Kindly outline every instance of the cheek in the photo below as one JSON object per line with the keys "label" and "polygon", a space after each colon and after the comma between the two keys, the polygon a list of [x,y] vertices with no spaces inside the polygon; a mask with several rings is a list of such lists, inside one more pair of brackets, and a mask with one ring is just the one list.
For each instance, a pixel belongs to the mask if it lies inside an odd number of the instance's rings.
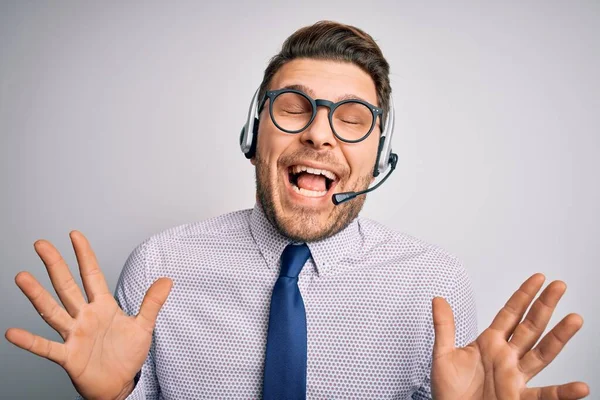
{"label": "cheek", "polygon": [[288,144],[285,135],[283,135],[271,124],[268,123],[259,127],[257,147],[257,155],[261,162],[262,163],[267,165],[271,168],[276,168],[278,159]]}
{"label": "cheek", "polygon": [[368,140],[368,142],[363,143],[365,146],[348,147],[345,152],[345,156],[350,166],[353,176],[364,176],[372,173],[377,156],[378,142],[379,138],[375,137],[376,140]]}
{"label": "cheek", "polygon": [[258,132],[257,155],[263,163],[271,164],[270,163],[273,158],[273,153],[277,152],[276,140],[270,127],[261,125]]}
{"label": "cheek", "polygon": [[268,164],[272,167],[276,167],[280,157],[289,147],[294,147],[299,139],[299,135],[288,134],[281,131],[273,124],[267,113],[263,112],[260,119],[257,147],[257,153],[262,162]]}

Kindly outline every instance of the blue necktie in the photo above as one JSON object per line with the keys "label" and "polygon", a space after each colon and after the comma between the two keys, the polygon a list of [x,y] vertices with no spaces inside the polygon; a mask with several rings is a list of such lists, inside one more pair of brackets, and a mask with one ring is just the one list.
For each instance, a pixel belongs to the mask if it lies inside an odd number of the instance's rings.
{"label": "blue necktie", "polygon": [[280,274],[274,286],[271,299],[269,323],[266,350],[264,374],[263,396],[265,400],[302,400],[306,398],[307,335],[306,318],[304,304],[297,284],[299,273],[310,256],[310,251],[306,244],[300,245],[288,245],[282,253]]}

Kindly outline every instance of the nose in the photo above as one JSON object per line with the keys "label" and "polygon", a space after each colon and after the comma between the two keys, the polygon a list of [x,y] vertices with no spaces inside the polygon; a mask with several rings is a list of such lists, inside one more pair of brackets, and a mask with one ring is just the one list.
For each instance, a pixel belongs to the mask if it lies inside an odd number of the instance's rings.
{"label": "nose", "polygon": [[329,122],[329,109],[326,107],[319,107],[312,123],[304,131],[300,133],[300,139],[304,145],[310,146],[318,150],[323,149],[330,149],[335,147],[337,142]]}

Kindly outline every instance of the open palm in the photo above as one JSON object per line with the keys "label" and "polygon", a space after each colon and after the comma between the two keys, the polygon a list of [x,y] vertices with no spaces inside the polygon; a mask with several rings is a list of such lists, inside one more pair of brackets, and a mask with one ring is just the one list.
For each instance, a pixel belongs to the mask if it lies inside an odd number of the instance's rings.
{"label": "open palm", "polygon": [[111,294],[88,241],[81,233],[75,231],[70,234],[76,255],[84,288],[88,301],[83,296],[64,260],[52,244],[42,240],[35,243],[34,248],[46,266],[53,286],[64,307],[63,309],[32,275],[26,272],[20,272],[14,280],[46,322],[61,335],[65,343],[54,342],[20,329],[12,328],[6,331],[6,338],[15,345],[57,363],[65,369],[78,392],[87,399],[109,399],[124,398],[132,390],[134,377],[141,368],[149,350],[156,318],[170,291],[173,282],[167,278],[160,278],[148,289],[137,316],[133,317],[125,315]]}
{"label": "open palm", "polygon": [[562,320],[534,346],[544,331],[558,302],[566,290],[565,283],[558,281],[552,282],[533,304],[523,321],[523,316],[543,284],[545,277],[540,274],[535,274],[522,284],[496,316],[492,323],[474,342],[463,348],[455,348],[455,326],[452,311],[448,303],[443,298],[434,298],[433,303],[433,314],[435,333],[431,379],[433,397],[437,400],[466,400],[470,399],[501,400],[574,400],[586,397],[590,390],[585,383],[577,382],[553,386],[529,388],[526,383],[536,375],[552,361],[583,324],[582,318],[576,314],[570,314]]}

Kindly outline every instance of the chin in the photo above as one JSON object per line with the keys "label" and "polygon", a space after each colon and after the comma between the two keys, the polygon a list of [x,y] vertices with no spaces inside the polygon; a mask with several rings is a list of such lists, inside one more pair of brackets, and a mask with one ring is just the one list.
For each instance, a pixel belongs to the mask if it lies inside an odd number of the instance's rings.
{"label": "chin", "polygon": [[322,240],[332,236],[342,230],[352,222],[358,215],[363,206],[365,199],[364,195],[349,202],[339,205],[327,211],[317,208],[304,205],[296,205],[291,207],[284,211],[281,206],[276,205],[275,199],[259,189],[258,194],[258,198],[267,218],[276,229],[283,235],[293,241],[300,242],[313,242]]}
{"label": "chin", "polygon": [[275,211],[273,218],[275,221],[275,225],[281,233],[292,240],[302,242],[311,242],[320,240],[330,236],[331,224],[326,221],[322,221],[319,211],[308,209],[302,206],[302,210],[295,210],[291,212],[284,213]]}

